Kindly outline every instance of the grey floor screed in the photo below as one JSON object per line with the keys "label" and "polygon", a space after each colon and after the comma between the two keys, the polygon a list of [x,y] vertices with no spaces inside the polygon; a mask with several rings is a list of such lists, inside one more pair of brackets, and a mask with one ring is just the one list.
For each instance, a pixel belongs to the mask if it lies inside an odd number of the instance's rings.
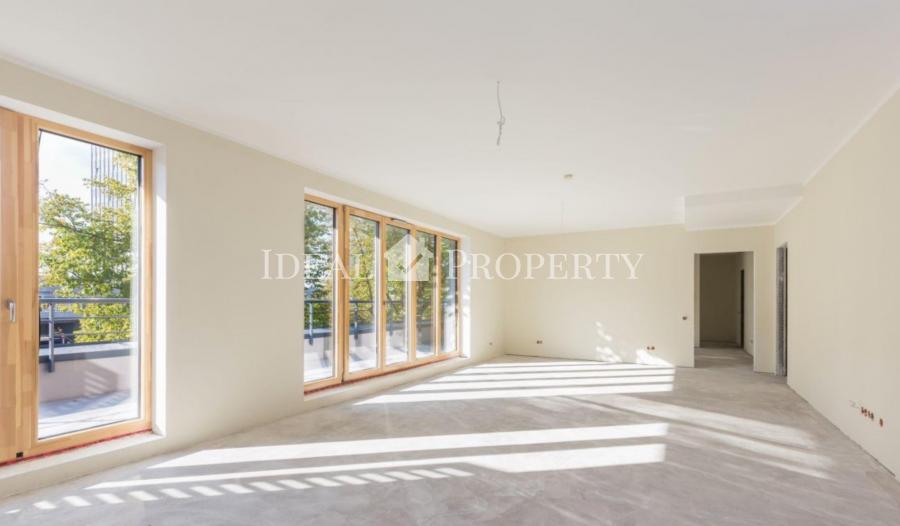
{"label": "grey floor screed", "polygon": [[774,376],[752,373],[748,355],[737,349],[698,350],[696,369],[508,357],[368,398],[311,412],[184,451],[85,477],[0,502],[0,523],[53,525],[344,524],[417,524],[836,525],[900,524],[898,483],[871,458]]}

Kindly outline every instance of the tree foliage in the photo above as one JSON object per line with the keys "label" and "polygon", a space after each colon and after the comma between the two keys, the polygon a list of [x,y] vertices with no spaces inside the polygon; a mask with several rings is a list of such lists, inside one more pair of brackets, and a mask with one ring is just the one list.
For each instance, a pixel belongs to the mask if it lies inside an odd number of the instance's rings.
{"label": "tree foliage", "polygon": [[[416,238],[418,248],[414,265],[423,266],[416,289],[413,305],[405,305],[410,284],[407,275],[408,249],[401,248],[413,246],[409,230],[388,225],[383,233],[378,233],[379,223],[364,218],[350,215],[348,229],[349,261],[346,266],[350,299],[349,324],[373,325],[375,321],[374,315],[378,302],[378,236],[383,234],[386,251],[386,276],[387,324],[396,326],[405,322],[408,308],[414,306],[417,323],[423,330],[420,340],[430,341],[429,330],[434,321],[436,273],[434,255],[437,249],[435,235],[418,231]],[[333,208],[308,202],[305,211],[305,328],[309,328],[310,316],[315,329],[332,327],[334,278],[334,229]],[[454,285],[449,281],[443,284],[442,298],[449,296],[453,302],[450,288]],[[442,247],[445,251],[455,249],[455,245]],[[450,275],[450,268],[443,268],[444,275]],[[398,280],[396,276],[403,276],[408,279]],[[449,267],[449,257],[443,266]]]}
{"label": "tree foliage", "polygon": [[374,315],[377,302],[376,250],[378,231],[378,223],[367,219],[351,216],[350,221],[349,244],[349,255],[350,259],[348,271],[349,275],[350,311],[351,322],[369,325],[374,324],[375,320]]}
{"label": "tree foliage", "polygon": [[[43,191],[40,209],[40,230],[49,235],[49,241],[41,245],[40,262],[43,286],[53,287],[57,297],[130,298],[135,273],[134,224],[137,189],[137,156],[116,152],[114,162],[125,173],[124,182],[110,178],[101,180],[85,180],[85,184],[95,188],[117,205],[92,208],[90,204],[79,198],[52,190]],[[84,317],[75,333],[75,342],[80,343],[131,339],[130,304],[89,304],[61,305],[56,310],[63,311],[67,310]]]}
{"label": "tree foliage", "polygon": [[332,296],[334,288],[333,270],[334,258],[334,225],[333,208],[306,202],[304,224],[304,243],[305,261],[304,272],[305,312],[304,323],[308,325],[311,314],[313,321],[313,328],[328,328],[332,326],[333,310],[334,305]]}

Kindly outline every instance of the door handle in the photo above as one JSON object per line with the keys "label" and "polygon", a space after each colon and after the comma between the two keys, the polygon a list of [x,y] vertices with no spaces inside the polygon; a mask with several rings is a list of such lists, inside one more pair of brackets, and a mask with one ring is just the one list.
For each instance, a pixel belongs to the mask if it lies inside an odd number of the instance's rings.
{"label": "door handle", "polygon": [[16,323],[16,301],[8,298],[7,302],[7,306],[9,310],[9,323]]}

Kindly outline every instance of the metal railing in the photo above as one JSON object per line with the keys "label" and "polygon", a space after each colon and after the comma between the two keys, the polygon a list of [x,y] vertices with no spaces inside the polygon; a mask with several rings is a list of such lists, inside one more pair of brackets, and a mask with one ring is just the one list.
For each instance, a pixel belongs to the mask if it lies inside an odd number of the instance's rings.
{"label": "metal railing", "polygon": [[[308,342],[312,346],[316,337],[326,337],[332,334],[331,327],[327,326],[316,328],[314,317],[316,305],[328,305],[328,312],[333,312],[331,306],[333,302],[329,300],[305,299],[305,303],[311,306],[307,309],[305,334]],[[365,300],[350,300],[351,309],[350,330],[351,335],[358,343],[362,334],[374,332],[371,324],[361,323],[361,305],[368,305],[365,310],[370,312],[373,301]],[[406,321],[400,322],[386,322],[386,329],[389,336],[393,336],[394,331],[405,329]],[[404,300],[389,300],[385,302],[388,309],[393,305],[403,305]],[[432,324],[433,320],[417,320],[417,326],[428,326]]]}
{"label": "metal railing", "polygon": [[[306,338],[311,345],[316,337],[325,337],[331,335],[331,328],[327,326],[316,328],[314,318],[316,305],[326,305],[328,310],[326,312],[332,313],[332,300],[327,300],[306,299],[305,303],[311,307],[307,310],[306,331]],[[351,310],[351,316],[350,327],[351,335],[358,341],[362,333],[373,332],[369,324],[361,323],[362,319],[360,305],[369,305],[366,310],[371,311],[371,306],[375,302],[364,300],[350,300]],[[388,304],[402,304],[402,301],[389,301]],[[392,333],[395,328],[389,325],[388,329]],[[369,326],[369,330],[365,329]]]}
{"label": "metal railing", "polygon": [[[81,330],[81,321],[88,319],[125,319],[130,318],[130,314],[115,314],[91,315],[80,313],[75,310],[60,310],[56,307],[63,305],[108,305],[119,304],[130,305],[131,298],[109,298],[87,297],[70,298],[64,297],[45,297],[39,298],[40,310],[40,324],[47,327],[46,335],[47,361],[48,372],[54,372],[57,358],[56,353],[57,348],[71,347],[83,344],[75,342],[78,336],[104,336],[105,338],[93,340],[89,344],[123,343],[129,341],[130,329],[87,332]],[[78,325],[67,333],[63,327],[57,327],[57,324]],[[42,347],[45,342],[43,335],[40,342]],[[119,335],[116,339],[108,337]]]}

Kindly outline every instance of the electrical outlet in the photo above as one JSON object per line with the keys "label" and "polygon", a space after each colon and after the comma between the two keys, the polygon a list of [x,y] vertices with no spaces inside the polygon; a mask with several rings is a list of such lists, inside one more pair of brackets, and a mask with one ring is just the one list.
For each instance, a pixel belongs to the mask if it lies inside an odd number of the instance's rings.
{"label": "electrical outlet", "polygon": [[543,344],[543,340],[542,339],[538,339],[537,341],[536,339],[536,344]]}

